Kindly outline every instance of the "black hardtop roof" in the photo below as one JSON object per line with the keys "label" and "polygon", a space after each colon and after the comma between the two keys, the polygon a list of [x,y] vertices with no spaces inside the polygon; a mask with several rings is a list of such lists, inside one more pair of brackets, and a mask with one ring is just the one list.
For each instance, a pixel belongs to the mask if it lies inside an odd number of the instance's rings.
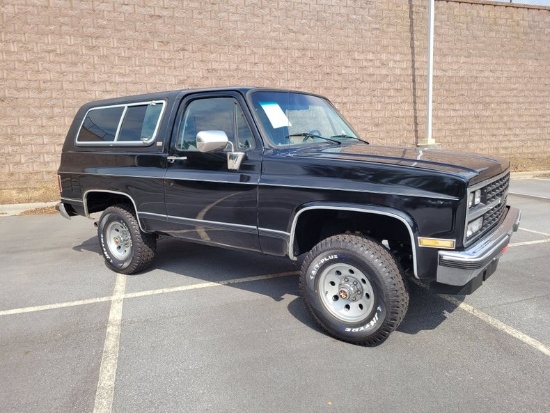
{"label": "black hardtop roof", "polygon": [[163,100],[167,99],[169,100],[184,96],[191,93],[212,92],[235,91],[245,95],[250,91],[256,90],[261,91],[275,91],[301,93],[307,93],[288,89],[263,87],[241,86],[230,86],[228,87],[200,88],[181,89],[159,92],[124,96],[99,100],[88,102],[82,108],[86,108],[124,104],[144,101]]}

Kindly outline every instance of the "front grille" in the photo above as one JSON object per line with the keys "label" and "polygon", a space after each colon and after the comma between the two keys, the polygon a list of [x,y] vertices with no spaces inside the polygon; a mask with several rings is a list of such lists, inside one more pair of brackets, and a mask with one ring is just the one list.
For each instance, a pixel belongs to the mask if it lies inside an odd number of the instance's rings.
{"label": "front grille", "polygon": [[489,184],[482,188],[482,196],[485,200],[485,204],[488,204],[494,201],[500,197],[501,198],[507,191],[509,184],[509,174],[506,175],[499,179]]}
{"label": "front grille", "polygon": [[[482,204],[475,207],[468,211],[466,221],[464,239],[464,245],[468,245],[483,236],[498,224],[506,210],[507,197],[510,175],[507,173],[480,187],[479,184],[471,188],[469,192],[479,189],[481,190],[481,196]],[[469,222],[481,216],[477,211],[486,207],[488,205],[493,205],[491,208],[483,213],[483,222],[481,230],[468,239],[466,236],[466,228]]]}

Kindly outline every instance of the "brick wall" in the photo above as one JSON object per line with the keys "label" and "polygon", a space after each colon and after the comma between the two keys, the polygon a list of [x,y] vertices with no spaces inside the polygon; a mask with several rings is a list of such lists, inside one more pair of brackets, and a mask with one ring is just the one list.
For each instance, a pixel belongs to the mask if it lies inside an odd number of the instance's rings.
{"label": "brick wall", "polygon": [[[129,94],[180,88],[228,85],[251,85],[281,87],[311,91],[328,96],[368,141],[381,144],[416,145],[424,140],[426,110],[427,0],[184,0],[88,0],[3,0],[0,4],[0,203],[56,196],[55,172],[66,131],[79,105],[90,100]],[[437,0],[436,5],[433,137],[444,148],[516,157],[539,158],[550,164],[550,7],[530,7],[476,0]]]}

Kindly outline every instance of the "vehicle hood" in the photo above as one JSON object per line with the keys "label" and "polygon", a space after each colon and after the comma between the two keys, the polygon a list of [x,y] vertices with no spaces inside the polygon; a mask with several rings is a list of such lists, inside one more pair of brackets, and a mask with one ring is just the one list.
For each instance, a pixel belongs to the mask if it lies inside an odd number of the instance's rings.
{"label": "vehicle hood", "polygon": [[504,172],[509,168],[509,161],[498,158],[494,158],[476,154],[431,149],[370,145],[358,142],[349,144],[344,142],[340,145],[326,144],[304,146],[291,151],[292,156],[303,157],[315,157],[325,159],[329,158],[346,162],[358,162],[377,163],[387,165],[392,165],[445,173],[452,175],[461,175],[472,184],[489,178]]}

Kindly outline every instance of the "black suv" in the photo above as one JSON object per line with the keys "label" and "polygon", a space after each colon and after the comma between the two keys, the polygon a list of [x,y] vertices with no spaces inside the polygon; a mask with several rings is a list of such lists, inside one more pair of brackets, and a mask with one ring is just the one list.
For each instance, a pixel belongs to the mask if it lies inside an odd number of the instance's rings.
{"label": "black suv", "polygon": [[132,275],[149,267],[155,254],[157,237],[160,233],[191,241],[298,259],[303,256],[300,285],[305,304],[317,322],[332,336],[355,344],[374,345],[383,341],[402,321],[409,303],[405,277],[412,276],[452,293],[471,293],[493,272],[520,220],[520,211],[506,205],[509,177],[508,161],[430,149],[374,146],[361,139],[325,97],[293,91],[255,88],[223,88],[164,92],[88,103],[77,112],[64,144],[59,171],[61,201],[56,208],[65,217],[103,212],[97,224],[99,240],[107,265],[116,272]]}

